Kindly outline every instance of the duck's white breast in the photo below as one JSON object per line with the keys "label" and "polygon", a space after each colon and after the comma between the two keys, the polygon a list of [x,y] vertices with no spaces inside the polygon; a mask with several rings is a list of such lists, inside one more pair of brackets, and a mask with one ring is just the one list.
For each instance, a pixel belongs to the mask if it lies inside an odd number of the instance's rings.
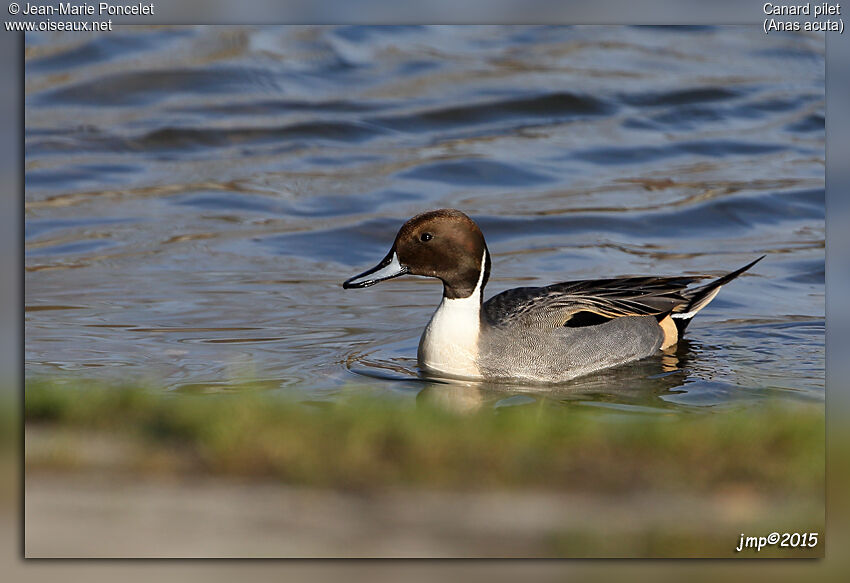
{"label": "duck's white breast", "polygon": [[419,343],[418,358],[420,366],[430,370],[463,377],[480,377],[480,370],[477,364],[479,353],[480,317],[480,293],[473,293],[470,297],[455,299],[444,298],[424,330]]}

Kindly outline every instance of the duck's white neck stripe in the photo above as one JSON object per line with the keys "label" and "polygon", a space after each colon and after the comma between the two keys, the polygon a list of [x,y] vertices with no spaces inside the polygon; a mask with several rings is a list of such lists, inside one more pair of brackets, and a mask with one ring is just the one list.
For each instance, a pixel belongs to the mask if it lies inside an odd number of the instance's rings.
{"label": "duck's white neck stripe", "polygon": [[487,256],[487,252],[486,248],[483,252],[479,273],[479,276],[475,287],[470,296],[463,298],[448,298],[444,296],[443,302],[449,301],[452,302],[460,302],[475,299],[480,303],[482,292],[482,288],[485,272]]}

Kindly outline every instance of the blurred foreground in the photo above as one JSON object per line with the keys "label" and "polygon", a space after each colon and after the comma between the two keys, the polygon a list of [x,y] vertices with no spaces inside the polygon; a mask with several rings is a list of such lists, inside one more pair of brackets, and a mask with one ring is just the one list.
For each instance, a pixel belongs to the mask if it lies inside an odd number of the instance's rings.
{"label": "blurred foreground", "polygon": [[209,396],[166,395],[139,389],[82,388],[46,383],[29,383],[26,402],[25,554],[29,557],[323,557],[328,556],[393,557],[603,557],[824,556],[824,542],[812,549],[769,547],[735,553],[741,533],[754,536],[776,532],[824,532],[824,427],[822,406],[757,406],[743,411],[666,416],[571,414],[542,406],[505,408],[460,415],[422,402],[414,407],[359,398],[314,407],[252,392]]}

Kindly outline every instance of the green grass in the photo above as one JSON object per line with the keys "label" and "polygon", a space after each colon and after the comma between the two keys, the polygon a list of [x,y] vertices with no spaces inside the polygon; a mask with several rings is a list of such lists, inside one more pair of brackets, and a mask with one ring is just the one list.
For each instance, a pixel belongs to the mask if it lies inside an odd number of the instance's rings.
{"label": "green grass", "polygon": [[[530,555],[583,557],[658,556],[822,557],[824,544],[812,549],[767,549],[735,553],[740,533],[763,535],[773,532],[824,532],[824,411],[822,405],[784,405],[763,400],[744,409],[683,413],[629,414],[541,403],[461,413],[448,411],[432,404],[361,396],[339,398],[331,403],[302,404],[258,389],[211,395],[174,394],[151,388],[42,380],[28,383],[25,402],[26,476],[55,484],[73,476],[128,477],[133,481],[165,476],[156,483],[191,489],[196,478],[298,487],[293,490],[332,489],[378,501],[384,492],[407,497],[415,505],[423,489],[450,499],[454,490],[474,494],[497,490],[505,505],[537,509],[534,496],[543,495],[554,508],[571,509],[560,525],[521,536],[522,531],[487,534],[508,550],[517,535]],[[458,524],[443,527],[461,539],[468,526]],[[363,515],[364,529],[377,528],[388,516],[373,521]],[[470,547],[472,555],[487,555],[486,547]],[[346,394],[367,394],[353,386]]]}
{"label": "green grass", "polygon": [[112,462],[97,461],[98,443],[119,450],[110,457],[124,471],[171,473],[187,472],[277,479],[291,484],[356,490],[407,485],[452,489],[529,488],[570,492],[621,493],[650,490],[654,492],[715,492],[722,489],[786,496],[823,497],[824,476],[824,418],[822,406],[783,406],[766,403],[743,410],[691,414],[611,416],[555,407],[516,407],[459,414],[428,406],[414,406],[364,398],[351,398],[319,408],[256,392],[198,396],[175,395],[137,388],[91,386],[30,381],[26,389],[25,416],[28,437],[48,433],[54,437],[37,447],[27,447],[27,468],[71,469]]}

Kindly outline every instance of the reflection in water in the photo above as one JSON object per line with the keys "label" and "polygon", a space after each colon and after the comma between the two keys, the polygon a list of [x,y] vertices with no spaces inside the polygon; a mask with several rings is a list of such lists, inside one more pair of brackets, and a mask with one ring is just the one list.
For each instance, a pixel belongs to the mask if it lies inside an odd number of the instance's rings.
{"label": "reflection in water", "polygon": [[473,382],[465,383],[459,381],[442,383],[432,382],[426,382],[425,386],[417,395],[416,402],[458,413],[467,413],[474,412],[485,406],[486,399],[485,394],[486,390],[477,383]]}
{"label": "reflection in water", "polygon": [[[677,392],[687,380],[685,368],[690,352],[690,344],[686,339],[656,356],[623,366],[608,369],[558,385],[534,385],[441,380],[437,381],[426,381],[426,385],[417,395],[417,402],[434,406],[461,413],[466,413],[489,407],[514,406],[526,406],[532,403],[566,406],[580,404],[584,402],[601,403],[625,411],[669,409],[673,406],[664,400],[665,396]],[[527,399],[514,399],[521,395]]]}

